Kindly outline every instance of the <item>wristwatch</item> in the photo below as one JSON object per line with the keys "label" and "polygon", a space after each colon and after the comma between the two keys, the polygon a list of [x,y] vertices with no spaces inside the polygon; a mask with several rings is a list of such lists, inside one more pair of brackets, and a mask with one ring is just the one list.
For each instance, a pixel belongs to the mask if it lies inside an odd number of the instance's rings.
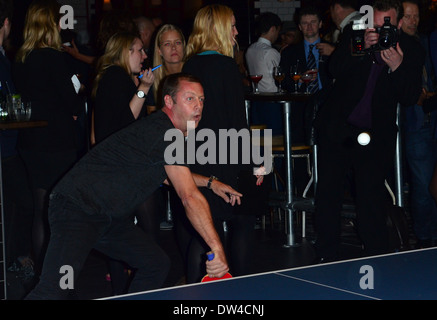
{"label": "wristwatch", "polygon": [[145,92],[141,90],[138,90],[136,93],[137,97],[141,99],[145,98],[146,96]]}
{"label": "wristwatch", "polygon": [[208,189],[211,189],[211,185],[213,180],[218,180],[216,181],[220,180],[216,177],[212,175],[211,175],[208,181],[207,186]]}

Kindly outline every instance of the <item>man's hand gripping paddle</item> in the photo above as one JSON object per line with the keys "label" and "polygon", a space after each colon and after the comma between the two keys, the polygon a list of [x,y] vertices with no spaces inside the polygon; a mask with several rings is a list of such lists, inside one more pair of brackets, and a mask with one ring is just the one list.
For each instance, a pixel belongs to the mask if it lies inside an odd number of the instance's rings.
{"label": "man's hand gripping paddle", "polygon": [[[225,275],[219,278],[215,277],[210,277],[209,275],[205,275],[202,279],[201,282],[206,282],[219,280],[223,279],[232,278],[232,276],[230,273],[226,273]],[[207,255],[208,261],[212,261],[214,258],[214,253],[212,252],[208,252]]]}

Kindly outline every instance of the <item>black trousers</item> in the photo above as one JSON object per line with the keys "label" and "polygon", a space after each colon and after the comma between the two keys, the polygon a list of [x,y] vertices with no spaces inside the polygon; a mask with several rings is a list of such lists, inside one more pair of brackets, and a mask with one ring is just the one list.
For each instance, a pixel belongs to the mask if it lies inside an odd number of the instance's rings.
{"label": "black trousers", "polygon": [[135,225],[131,219],[115,220],[110,217],[100,214],[91,215],[83,212],[79,207],[63,196],[52,194],[49,209],[49,220],[51,231],[51,237],[45,258],[40,282],[29,294],[25,299],[67,299],[70,291],[61,287],[60,282],[65,275],[61,268],[65,266],[73,272],[75,283],[92,248],[94,248],[113,259],[124,261],[136,271],[129,288],[129,292],[136,292],[154,289],[161,287],[165,280],[170,267],[170,261],[168,257],[152,238]]}
{"label": "black trousers", "polygon": [[319,152],[318,181],[316,193],[316,199],[315,226],[317,237],[315,245],[317,256],[327,258],[338,258],[341,233],[341,212],[345,194],[346,176],[351,179],[356,209],[357,229],[364,247],[365,256],[387,253],[389,244],[386,217],[385,206],[389,200],[389,194],[385,186],[385,180],[393,167],[394,151],[395,144],[382,146],[382,142],[378,141],[378,137],[373,137],[369,145],[363,147],[356,142],[356,135],[350,134],[346,138],[336,141],[323,141],[319,143]]}
{"label": "black trousers", "polygon": [[4,220],[5,234],[6,256],[6,267],[14,262],[14,260],[21,256],[29,256],[32,248],[32,241],[31,237],[33,220],[33,200],[26,169],[20,155],[16,155],[2,160],[2,172],[3,186],[4,206],[5,222]]}

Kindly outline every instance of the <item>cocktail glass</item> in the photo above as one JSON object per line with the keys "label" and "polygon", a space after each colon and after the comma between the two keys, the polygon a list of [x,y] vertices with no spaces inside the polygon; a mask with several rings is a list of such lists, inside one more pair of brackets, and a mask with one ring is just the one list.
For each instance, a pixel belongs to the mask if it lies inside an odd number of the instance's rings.
{"label": "cocktail glass", "polygon": [[301,75],[299,71],[298,65],[295,65],[291,67],[290,73],[291,77],[294,82],[295,86],[294,93],[298,93],[299,88],[298,86],[300,78],[301,80]]}
{"label": "cocktail glass", "polygon": [[310,94],[309,89],[309,84],[313,79],[314,75],[310,73],[306,72],[301,75],[301,80],[305,83],[306,87],[305,95],[306,94]]}
{"label": "cocktail glass", "polygon": [[261,79],[262,79],[263,75],[259,74],[255,74],[253,75],[249,75],[250,78],[254,85],[254,94],[259,94],[258,84]]}
{"label": "cocktail glass", "polygon": [[281,84],[285,77],[285,75],[283,72],[281,67],[279,66],[275,66],[273,72],[274,79],[278,82],[278,93],[282,93],[284,92],[282,89]]}

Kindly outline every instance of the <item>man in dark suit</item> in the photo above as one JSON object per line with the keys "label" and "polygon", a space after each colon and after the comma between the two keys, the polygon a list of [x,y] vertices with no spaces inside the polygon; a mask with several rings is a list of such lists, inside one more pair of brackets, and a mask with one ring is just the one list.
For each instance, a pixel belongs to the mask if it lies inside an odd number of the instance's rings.
{"label": "man in dark suit", "polygon": [[[340,215],[343,200],[345,177],[350,171],[353,182],[357,219],[358,232],[364,247],[364,256],[386,253],[389,249],[385,207],[388,200],[388,193],[385,187],[385,180],[390,174],[394,160],[397,130],[396,123],[396,109],[398,104],[411,105],[415,103],[420,95],[422,66],[424,61],[424,51],[415,39],[400,32],[397,46],[376,52],[370,48],[378,42],[379,34],[369,27],[365,32],[364,39],[366,54],[362,56],[352,56],[350,47],[352,30],[350,26],[344,29],[342,39],[330,59],[329,69],[336,80],[326,102],[320,110],[315,122],[319,152],[318,181],[316,193],[316,203],[315,224],[317,235],[315,246],[319,262],[338,259],[341,232]],[[390,17],[390,23],[399,30],[402,24],[402,7],[398,0],[376,0],[373,6],[374,12],[374,26],[378,27],[384,25],[384,17]],[[368,145],[357,144],[357,135],[364,131],[370,132],[371,141]]]}
{"label": "man in dark suit", "polygon": [[[291,67],[299,63],[299,72],[304,72],[313,68],[317,70],[317,74],[316,79],[309,84],[309,88],[312,93],[317,93],[306,103],[295,103],[291,111],[291,116],[293,120],[292,131],[292,140],[294,144],[308,144],[308,140],[311,136],[310,131],[313,117],[314,101],[318,100],[329,88],[332,83],[332,79],[328,73],[327,64],[329,60],[329,56],[321,56],[316,46],[322,42],[320,35],[320,30],[322,26],[321,14],[315,7],[306,7],[301,9],[298,15],[298,26],[302,33],[303,41],[299,42],[298,44],[286,47],[281,54],[281,65],[285,73],[285,79],[283,82],[283,88],[290,92],[295,92],[295,83],[291,78]],[[309,65],[310,51],[314,59],[313,67]],[[307,86],[299,84],[299,91],[304,92]]]}
{"label": "man in dark suit", "polygon": [[328,57],[324,56],[320,56],[317,48],[317,44],[321,43],[320,32],[322,25],[321,15],[317,9],[312,7],[306,7],[301,9],[298,16],[298,25],[303,35],[303,42],[288,47],[283,50],[281,54],[281,65],[286,74],[286,76],[283,82],[283,88],[290,92],[294,92],[294,83],[290,76],[291,67],[297,63],[299,63],[299,68],[302,73],[312,68],[308,65],[310,54],[312,52],[315,62],[315,67],[318,71],[317,86],[319,90],[328,85],[330,81],[326,66]]}

